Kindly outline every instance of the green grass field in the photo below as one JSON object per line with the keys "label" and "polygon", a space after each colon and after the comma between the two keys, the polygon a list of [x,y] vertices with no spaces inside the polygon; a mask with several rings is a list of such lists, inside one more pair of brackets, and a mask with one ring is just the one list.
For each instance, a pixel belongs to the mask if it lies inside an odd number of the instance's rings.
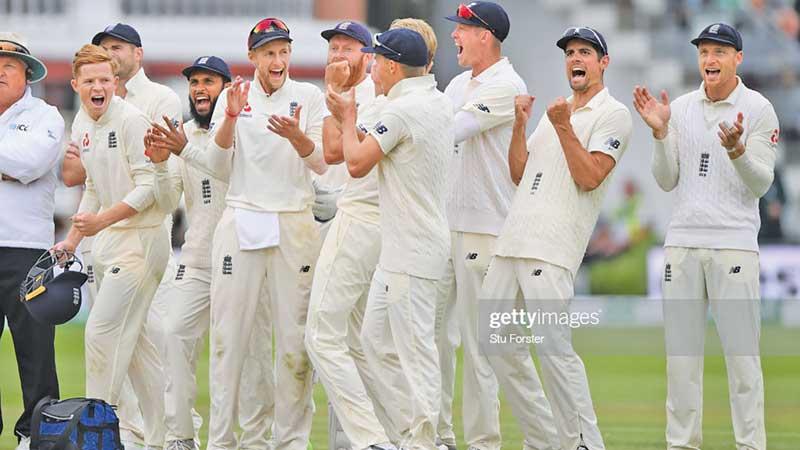
{"label": "green grass field", "polygon": [[[575,335],[576,348],[583,354],[602,431],[609,450],[664,450],[664,434],[665,362],[660,350],[660,329],[652,328],[623,332],[612,330],[583,330]],[[773,450],[795,450],[800,447],[800,358],[798,350],[800,330],[773,329],[764,327],[762,342],[777,350],[766,352],[762,360],[766,387],[766,414],[769,448]],[[730,450],[735,448],[729,412],[724,360],[719,356],[708,356],[705,363],[704,450]],[[62,398],[81,396],[84,390],[83,351],[83,329],[79,324],[60,327],[57,334],[57,359]],[[0,344],[0,389],[6,430],[0,438],[0,450],[11,450],[17,442],[12,435],[13,426],[22,408],[19,384],[11,340],[7,329]],[[324,390],[317,384],[315,391],[316,410],[311,439],[315,450],[327,450],[327,411]],[[501,414],[505,449],[521,449],[522,436],[505,402]],[[199,366],[200,387],[197,410],[207,418],[208,412],[208,356],[205,352]],[[454,407],[457,434],[461,435],[460,415],[461,407],[460,385]],[[608,351],[616,345],[627,345],[640,351]],[[201,435],[205,443],[205,426]],[[461,442],[459,448],[467,449]]]}

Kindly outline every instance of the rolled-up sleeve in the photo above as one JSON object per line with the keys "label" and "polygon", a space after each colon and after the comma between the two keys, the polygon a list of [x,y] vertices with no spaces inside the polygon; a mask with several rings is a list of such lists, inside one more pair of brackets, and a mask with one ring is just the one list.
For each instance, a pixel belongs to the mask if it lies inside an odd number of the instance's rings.
{"label": "rolled-up sleeve", "polygon": [[38,179],[53,169],[59,162],[61,154],[64,130],[64,120],[55,108],[42,103],[33,113],[23,113],[17,123],[12,123],[15,129],[9,129],[0,141],[0,172],[14,178],[25,185]]}
{"label": "rolled-up sleeve", "polygon": [[150,125],[146,118],[142,115],[131,119],[126,123],[124,136],[126,155],[134,185],[133,189],[121,200],[139,213],[155,203],[154,186],[154,167],[144,154],[144,136]]}

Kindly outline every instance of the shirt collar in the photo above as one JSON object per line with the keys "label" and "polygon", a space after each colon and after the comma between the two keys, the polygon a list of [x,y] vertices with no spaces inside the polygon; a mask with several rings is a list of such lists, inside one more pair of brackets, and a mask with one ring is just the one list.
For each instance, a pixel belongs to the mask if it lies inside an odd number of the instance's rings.
{"label": "shirt collar", "polygon": [[736,104],[741,94],[745,87],[743,82],[739,76],[737,76],[737,85],[727,98],[717,101],[713,101],[709,99],[706,93],[705,87],[705,83],[701,81],[700,90],[700,100],[706,103],[715,104],[725,103],[730,104]]}
{"label": "shirt collar", "polygon": [[149,79],[144,72],[143,68],[140,68],[138,72],[126,83],[125,88],[127,91],[127,95],[131,94],[136,95],[146,88],[146,85],[150,83]]}
{"label": "shirt collar", "polygon": [[32,92],[30,86],[26,86],[25,92],[21,98],[16,102],[9,107],[0,117],[9,117],[17,110],[22,109],[22,110],[26,109],[33,99]]}
{"label": "shirt collar", "polygon": [[496,74],[510,65],[510,63],[507,57],[502,57],[501,59],[486,69],[477,76],[470,79],[482,83],[483,83],[493,78]]}
{"label": "shirt collar", "polygon": [[[603,89],[595,94],[586,105],[572,112],[576,112],[584,109],[588,109],[592,110],[596,109],[606,101],[609,96],[608,88],[604,87]],[[566,102],[570,103],[573,101],[574,95],[568,98]]]}
{"label": "shirt collar", "polygon": [[436,86],[435,75],[429,74],[421,76],[408,78],[401,80],[393,86],[387,96],[389,100],[395,99],[407,93],[417,91],[430,89]]}

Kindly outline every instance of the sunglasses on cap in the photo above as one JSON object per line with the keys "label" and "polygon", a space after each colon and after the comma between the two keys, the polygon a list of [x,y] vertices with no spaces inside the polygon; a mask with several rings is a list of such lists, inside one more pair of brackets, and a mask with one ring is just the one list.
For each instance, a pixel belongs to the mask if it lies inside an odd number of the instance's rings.
{"label": "sunglasses on cap", "polygon": [[257,23],[251,32],[251,34],[258,34],[271,31],[283,31],[289,34],[289,29],[287,25],[281,20],[276,18],[266,18]]}
{"label": "sunglasses on cap", "polygon": [[469,20],[475,18],[480,22],[494,34],[497,31],[492,27],[482,18],[472,10],[469,6],[464,4],[460,4],[457,9],[457,16],[463,19]]}
{"label": "sunglasses on cap", "polygon": [[589,41],[590,42],[595,43],[600,46],[603,54],[608,54],[607,49],[603,41],[599,36],[593,29],[586,27],[570,27],[565,30],[562,37],[574,37]]}
{"label": "sunglasses on cap", "polygon": [[378,38],[382,33],[376,33],[373,38],[373,47],[376,48],[383,48],[385,49],[394,55],[398,57],[402,57],[402,53],[395,50],[387,46],[379,41]]}

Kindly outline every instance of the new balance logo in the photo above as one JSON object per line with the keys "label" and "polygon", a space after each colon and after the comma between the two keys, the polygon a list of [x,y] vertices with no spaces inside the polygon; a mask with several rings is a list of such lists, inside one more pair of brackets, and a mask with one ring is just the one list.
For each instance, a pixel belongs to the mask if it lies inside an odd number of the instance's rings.
{"label": "new balance logo", "polygon": [[531,194],[533,194],[539,189],[541,182],[541,181],[543,174],[544,173],[540,172],[535,175],[535,176],[531,189]]}
{"label": "new balance logo", "polygon": [[210,179],[203,179],[201,182],[201,190],[203,202],[205,204],[211,204],[211,198],[212,192],[210,183]]}
{"label": "new balance logo", "polygon": [[474,105],[478,110],[488,114],[489,112],[490,114],[490,109],[485,105],[480,103],[478,103]]}
{"label": "new balance logo", "polygon": [[176,274],[175,280],[182,280],[185,274],[185,265],[180,264],[178,268]]}
{"label": "new balance logo", "polygon": [[87,265],[87,282],[90,283],[94,283],[95,279],[93,265]]}
{"label": "new balance logo", "polygon": [[120,272],[120,267],[114,267],[111,269],[111,273],[113,274],[116,274]]}
{"label": "new balance logo", "polygon": [[671,264],[667,264],[665,265],[664,274],[664,281],[666,282],[670,282],[672,281],[672,277]]}
{"label": "new balance logo", "polygon": [[113,149],[113,148],[117,148],[118,144],[117,136],[115,131],[111,131],[108,135],[108,148]]}
{"label": "new balance logo", "polygon": [[468,253],[466,257],[467,260],[476,260],[478,256],[478,253]]}
{"label": "new balance logo", "polygon": [[300,273],[309,273],[311,268],[311,266],[307,265],[305,265],[300,268]]}
{"label": "new balance logo", "polygon": [[223,259],[222,274],[225,275],[231,275],[232,273],[232,258],[230,255],[226,255]]}
{"label": "new balance logo", "polygon": [[535,269],[532,273],[531,275],[537,277],[541,275],[543,271],[542,269]]}
{"label": "new balance logo", "polygon": [[388,130],[388,128],[380,122],[379,122],[375,125],[374,130],[377,134],[381,135],[385,134]]}
{"label": "new balance logo", "polygon": [[730,268],[729,274],[739,274],[741,271],[741,266],[735,266]]}
{"label": "new balance logo", "polygon": [[710,153],[702,153],[701,155],[699,171],[699,176],[704,177],[706,177],[708,173],[709,169]]}

